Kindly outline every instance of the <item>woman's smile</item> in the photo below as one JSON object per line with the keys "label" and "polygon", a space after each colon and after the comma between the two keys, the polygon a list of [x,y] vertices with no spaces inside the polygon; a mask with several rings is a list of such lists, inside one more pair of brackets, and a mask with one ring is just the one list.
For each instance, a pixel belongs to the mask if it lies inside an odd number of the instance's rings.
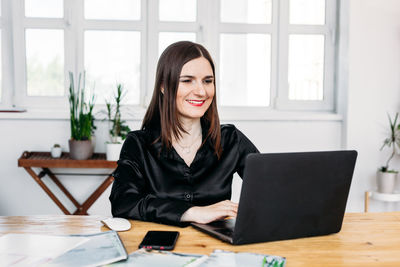
{"label": "woman's smile", "polygon": [[206,100],[197,100],[190,99],[186,100],[189,104],[196,107],[200,107],[204,104]]}

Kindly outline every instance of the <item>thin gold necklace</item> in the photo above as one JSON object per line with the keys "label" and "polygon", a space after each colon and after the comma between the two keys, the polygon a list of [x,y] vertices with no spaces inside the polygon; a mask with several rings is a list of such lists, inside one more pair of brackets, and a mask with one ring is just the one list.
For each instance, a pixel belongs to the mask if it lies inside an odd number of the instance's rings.
{"label": "thin gold necklace", "polygon": [[182,146],[177,140],[176,144],[181,148],[183,153],[188,154],[192,153],[191,152],[191,149],[194,144],[198,141],[199,137],[201,137],[201,132],[190,145],[186,146]]}

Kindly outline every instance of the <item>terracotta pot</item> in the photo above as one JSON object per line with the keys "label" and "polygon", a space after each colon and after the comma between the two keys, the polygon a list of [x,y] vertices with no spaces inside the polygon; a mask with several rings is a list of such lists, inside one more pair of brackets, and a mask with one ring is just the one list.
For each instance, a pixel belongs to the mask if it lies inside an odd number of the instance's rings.
{"label": "terracotta pot", "polygon": [[72,138],[69,142],[70,157],[71,159],[80,160],[85,160],[89,158],[93,155],[93,148],[92,141],[90,140],[72,140]]}
{"label": "terracotta pot", "polygon": [[397,177],[397,172],[384,172],[378,171],[377,174],[377,182],[378,192],[383,193],[393,193],[395,188]]}

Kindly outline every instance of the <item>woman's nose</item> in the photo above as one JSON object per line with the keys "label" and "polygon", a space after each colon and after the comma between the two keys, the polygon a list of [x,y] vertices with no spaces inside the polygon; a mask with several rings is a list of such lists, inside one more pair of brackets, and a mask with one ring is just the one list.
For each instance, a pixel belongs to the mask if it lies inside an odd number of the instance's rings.
{"label": "woman's nose", "polygon": [[204,85],[202,81],[198,81],[200,82],[196,82],[196,84],[194,92],[197,95],[204,96],[206,95],[206,91],[204,87]]}

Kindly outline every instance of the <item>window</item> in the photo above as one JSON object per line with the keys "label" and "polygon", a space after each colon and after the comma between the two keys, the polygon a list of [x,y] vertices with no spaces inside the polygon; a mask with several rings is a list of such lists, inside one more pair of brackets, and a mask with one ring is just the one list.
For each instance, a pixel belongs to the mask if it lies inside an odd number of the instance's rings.
{"label": "window", "polygon": [[10,21],[10,6],[8,0],[0,0],[0,108],[10,109],[12,101],[12,88],[11,81],[12,65],[10,49],[11,37],[9,19]]}
{"label": "window", "polygon": [[271,0],[220,0],[220,19],[218,23],[219,51],[219,71],[220,75],[219,100],[221,106],[267,107],[270,106],[271,92],[271,72],[272,63],[271,59],[272,47],[271,45],[273,32],[272,9],[273,4]]}
{"label": "window", "polygon": [[[16,70],[12,77],[15,82],[15,104],[24,107],[67,107],[68,72],[86,72],[87,87],[95,92],[98,105],[111,97],[118,83],[122,83],[127,91],[126,104],[137,106],[147,106],[152,93],[156,66],[159,56],[168,45],[179,40],[187,40],[201,43],[207,47],[216,62],[218,99],[221,109],[232,110],[256,109],[263,112],[274,110],[311,110],[334,111],[334,100],[336,0],[117,0],[4,0],[14,10],[12,20],[12,37],[14,49],[12,60]],[[0,42],[3,37],[3,28],[0,28]]]}
{"label": "window", "polygon": [[335,62],[334,58],[335,46],[335,31],[336,23],[335,19],[336,9],[336,1],[326,0],[281,0],[279,36],[278,69],[279,73],[278,88],[278,94],[276,106],[279,109],[318,110],[334,110],[334,84]]}
{"label": "window", "polygon": [[144,16],[142,15],[141,8],[143,1],[137,0],[85,0],[83,8],[84,12],[83,37],[83,44],[82,57],[84,62],[82,68],[87,72],[87,82],[92,83],[98,104],[103,104],[112,97],[115,92],[117,83],[121,83],[124,87],[127,93],[124,104],[137,105],[141,104],[143,95],[141,82],[145,71],[141,64],[142,60],[141,55],[145,52],[144,44],[145,36]]}

